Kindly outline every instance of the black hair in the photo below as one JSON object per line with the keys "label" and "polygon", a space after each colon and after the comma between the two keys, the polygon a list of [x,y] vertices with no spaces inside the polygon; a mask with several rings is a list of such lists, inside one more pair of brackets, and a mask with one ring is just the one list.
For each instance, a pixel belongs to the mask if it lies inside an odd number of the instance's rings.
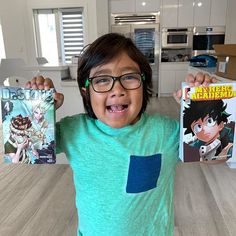
{"label": "black hair", "polygon": [[86,88],[86,92],[81,88],[85,88],[86,81],[89,77],[91,69],[100,65],[106,64],[117,56],[124,52],[135,62],[137,63],[139,67],[142,74],[144,74],[145,78],[143,82],[143,103],[139,115],[145,111],[149,100],[151,96],[152,82],[152,71],[148,61],[139,49],[135,45],[131,39],[124,36],[120,34],[114,33],[110,33],[101,36],[93,42],[93,43],[86,47],[78,63],[77,80],[82,98],[85,110],[89,116],[96,119],[97,118],[93,111],[91,104],[89,92],[89,88]]}
{"label": "black hair", "polygon": [[225,112],[227,105],[226,103],[224,106],[224,102],[221,100],[209,100],[207,101],[191,101],[190,105],[184,109],[183,116],[183,127],[186,128],[185,134],[191,133],[194,134],[194,133],[191,128],[191,124],[201,118],[203,120],[207,115],[217,121],[218,126],[221,122],[227,123],[228,121],[228,117],[232,114],[229,114]]}

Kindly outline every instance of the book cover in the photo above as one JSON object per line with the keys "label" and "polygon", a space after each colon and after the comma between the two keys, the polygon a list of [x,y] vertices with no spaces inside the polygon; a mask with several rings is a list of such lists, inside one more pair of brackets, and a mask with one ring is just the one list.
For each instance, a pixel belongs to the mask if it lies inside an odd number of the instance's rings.
{"label": "book cover", "polygon": [[42,164],[56,164],[55,145],[55,117],[53,93],[53,89],[49,90],[36,90],[17,87],[0,87],[1,109],[2,126],[3,148],[3,162],[8,163]]}
{"label": "book cover", "polygon": [[224,83],[211,84],[207,87],[200,86],[198,87],[190,87],[185,83],[182,84],[182,92],[180,124],[180,159],[185,162],[201,161],[216,162],[222,162],[226,161],[231,167],[236,166],[236,158],[235,154],[236,144],[235,126],[236,118],[236,82]]}

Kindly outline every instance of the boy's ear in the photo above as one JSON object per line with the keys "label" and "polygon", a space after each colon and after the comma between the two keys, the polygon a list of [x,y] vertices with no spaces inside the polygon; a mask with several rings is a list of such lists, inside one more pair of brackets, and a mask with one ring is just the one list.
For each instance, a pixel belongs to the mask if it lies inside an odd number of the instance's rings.
{"label": "boy's ear", "polygon": [[82,95],[86,95],[86,88],[82,87],[81,90],[81,92],[84,94]]}

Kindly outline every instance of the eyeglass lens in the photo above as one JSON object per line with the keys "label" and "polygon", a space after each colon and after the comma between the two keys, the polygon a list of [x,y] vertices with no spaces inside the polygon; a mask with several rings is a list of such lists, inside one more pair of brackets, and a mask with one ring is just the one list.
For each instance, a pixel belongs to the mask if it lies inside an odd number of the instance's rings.
{"label": "eyeglass lens", "polygon": [[113,86],[115,82],[115,80],[119,80],[122,86],[126,89],[131,90],[136,89],[140,87],[142,78],[140,74],[136,73],[129,73],[131,74],[126,74],[119,77],[114,77],[105,75],[92,78],[92,83],[93,89],[97,92],[106,92],[112,89]]}

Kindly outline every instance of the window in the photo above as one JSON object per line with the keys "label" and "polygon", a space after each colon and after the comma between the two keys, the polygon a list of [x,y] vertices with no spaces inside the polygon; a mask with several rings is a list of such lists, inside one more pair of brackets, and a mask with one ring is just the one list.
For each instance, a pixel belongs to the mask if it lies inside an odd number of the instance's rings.
{"label": "window", "polygon": [[54,12],[51,10],[39,10],[41,11],[37,11],[35,22],[36,33],[37,51],[38,57],[45,57],[50,63],[54,63],[58,62],[59,57],[58,53],[59,53],[57,41],[56,24],[56,18]]}
{"label": "window", "polygon": [[71,62],[71,57],[78,55],[83,48],[84,47],[83,26],[83,20],[82,15],[80,12],[71,10],[72,11],[62,11],[62,26],[63,32],[64,58],[65,62]]}
{"label": "window", "polygon": [[37,52],[37,57],[44,57],[51,63],[60,62],[67,63],[71,63],[71,57],[79,55],[84,46],[83,14],[83,8],[65,8],[63,9],[50,9],[34,10],[34,19],[36,36]]}

